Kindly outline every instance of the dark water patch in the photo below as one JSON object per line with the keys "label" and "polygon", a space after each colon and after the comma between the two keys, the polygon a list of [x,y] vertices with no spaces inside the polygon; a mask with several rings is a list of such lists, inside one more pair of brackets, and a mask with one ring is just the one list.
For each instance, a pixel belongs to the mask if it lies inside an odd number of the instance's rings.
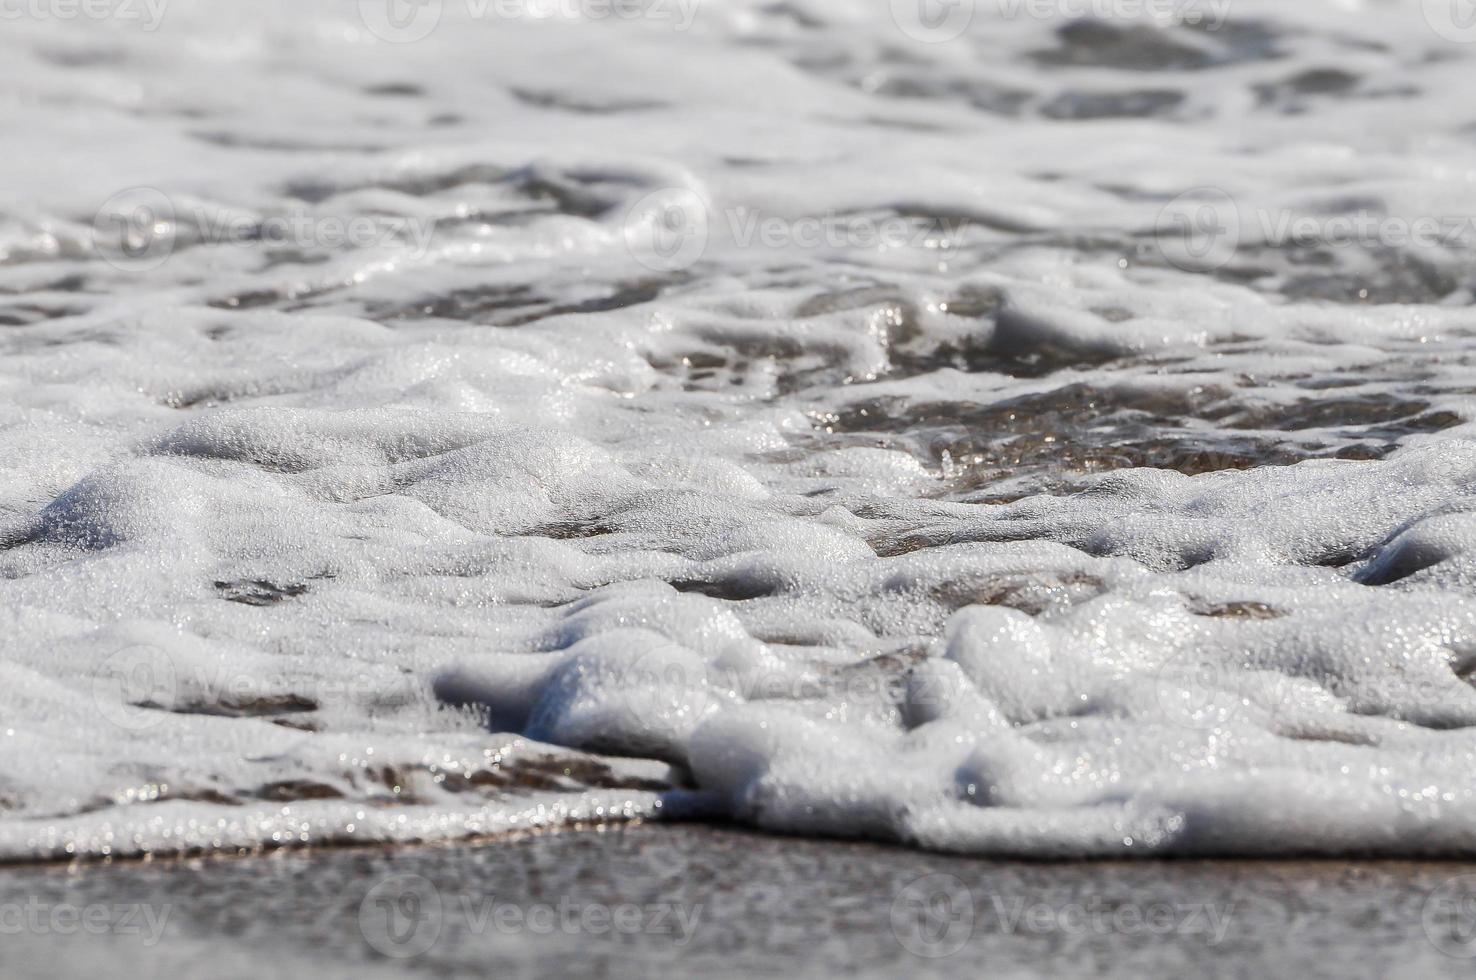
{"label": "dark water patch", "polygon": [[696,594],[731,602],[739,602],[772,596],[774,591],[771,585],[744,577],[716,580],[678,580],[670,583],[675,590],[687,594]]}
{"label": "dark water patch", "polygon": [[1278,81],[1258,84],[1253,88],[1262,106],[1278,106],[1284,111],[1301,111],[1307,108],[1311,99],[1318,97],[1345,97],[1357,90],[1362,77],[1341,69],[1325,67],[1306,70]]}
{"label": "dark water patch", "polygon": [[1331,544],[1318,553],[1308,558],[1305,563],[1310,566],[1337,569],[1345,568],[1362,560],[1368,556],[1367,549],[1341,544]]}
{"label": "dark water patch", "polygon": [[[805,72],[829,77],[845,73],[856,67],[858,60],[845,50],[833,49],[811,49],[791,54],[790,61],[798,69]],[[762,48],[780,47],[764,39],[755,38],[750,42],[752,46]]]}
{"label": "dark water patch", "polygon": [[971,319],[982,319],[991,318],[997,315],[1004,302],[1004,294],[1002,290],[990,287],[966,286],[954,293],[943,305],[943,311],[957,317]]}
{"label": "dark water patch", "polygon": [[462,289],[441,297],[421,298],[402,305],[381,305],[369,307],[369,316],[377,321],[410,320],[433,318],[485,323],[496,322],[496,315],[509,310],[522,310],[532,306],[549,306],[553,301],[535,292],[531,285],[522,283]]}
{"label": "dark water patch", "polygon": [[212,309],[234,311],[259,310],[273,307],[289,312],[304,308],[312,301],[341,291],[346,287],[339,283],[313,285],[297,284],[249,289],[211,298],[204,304]]}
{"label": "dark water patch", "polygon": [[606,536],[618,533],[618,529],[610,524],[596,519],[587,520],[565,520],[543,525],[528,535],[555,540],[580,540]]}
{"label": "dark water patch", "polygon": [[1075,121],[1122,118],[1148,118],[1168,115],[1185,101],[1184,93],[1168,90],[1149,89],[1104,93],[1065,92],[1041,107],[1041,114],[1051,119]]}
{"label": "dark water patch", "polygon": [[443,789],[454,793],[499,791],[509,789],[544,791],[566,791],[584,789],[625,789],[643,791],[660,791],[674,788],[671,782],[618,774],[608,765],[587,757],[564,755],[556,756],[505,759],[491,769],[480,769],[465,773],[450,771],[437,774],[435,782]]}
{"label": "dark water patch", "polygon": [[[951,127],[942,124],[916,120],[911,120],[880,116],[869,116],[856,120],[839,120],[843,122],[850,121],[863,128],[895,129],[900,131],[920,133],[942,133],[951,131]],[[742,161],[729,158],[724,162],[737,166],[743,165]]]}
{"label": "dark water patch", "polygon": [[290,802],[306,800],[340,799],[345,795],[336,788],[328,784],[311,780],[296,779],[273,782],[263,786],[254,794],[257,798],[277,802]]}
{"label": "dark water patch", "polygon": [[1079,572],[1022,574],[1017,573],[968,578],[942,584],[930,590],[931,597],[951,611],[977,605],[1006,607],[1037,616],[1052,608],[1084,602],[1103,594],[1107,589],[1106,583],[1097,576]]}
{"label": "dark water patch", "polygon": [[23,288],[0,285],[0,296],[20,296],[34,299],[36,293],[54,292],[61,293],[76,293],[85,292],[87,277],[80,273],[69,273],[58,278],[27,285]]}
{"label": "dark water patch", "polygon": [[827,22],[803,5],[785,0],[777,0],[760,6],[756,10],[764,18],[782,21],[805,30],[818,30],[827,26]]}
{"label": "dark water patch", "polygon": [[221,130],[196,130],[188,134],[194,139],[211,145],[229,149],[241,149],[291,153],[379,153],[388,148],[385,144],[358,142],[353,143],[312,141],[298,138],[274,138],[248,135]]}
{"label": "dark water patch", "polygon": [[38,301],[32,302],[0,305],[0,326],[29,326],[34,324],[87,312],[87,308],[74,305],[66,305],[46,304]]}
{"label": "dark water patch", "polygon": [[[925,230],[932,229],[949,238],[954,238],[975,227],[992,231],[1018,234],[1039,231],[1036,226],[1003,212],[988,212],[981,210],[949,209],[926,203],[909,201],[898,201],[888,209],[891,215],[916,222]],[[870,219],[876,216],[859,212],[843,213],[841,217],[855,216]]]}
{"label": "dark water patch", "polygon": [[135,707],[169,711],[178,714],[241,718],[265,718],[316,711],[320,706],[315,699],[298,694],[264,695],[252,697],[234,697],[228,694],[220,699],[211,701],[183,702],[167,707],[151,702],[135,703]]}
{"label": "dark water patch", "polygon": [[496,164],[464,164],[460,167],[383,177],[372,182],[332,182],[321,177],[305,177],[286,184],[285,193],[309,204],[319,204],[333,196],[358,190],[385,189],[421,198],[481,184],[511,184],[531,199],[553,202],[561,213],[592,217],[604,213],[621,200],[610,184],[630,184],[629,180],[622,180],[607,174],[579,171],[557,171],[534,167],[507,168]]}
{"label": "dark water patch", "polygon": [[1069,67],[1107,68],[1144,72],[1206,68],[1215,62],[1214,55],[1203,41],[1160,28],[1143,25],[1122,26],[1098,20],[1084,18],[1069,22],[1056,31],[1057,47],[1032,52],[1029,57],[1037,64],[1054,68]]}
{"label": "dark water patch", "polygon": [[[1313,453],[1262,441],[1208,439],[1201,437],[1155,438],[1149,434],[1135,441],[1115,440],[1105,445],[1066,441],[1060,437],[1029,435],[1014,438],[994,452],[978,452],[976,443],[963,443],[956,454],[947,449],[955,476],[944,484],[948,494],[974,493],[1002,480],[1035,473],[1042,481],[1040,489],[1067,492],[1081,476],[1122,469],[1147,468],[1173,471],[1189,476],[1233,470],[1292,465],[1317,456]],[[1017,497],[1005,496],[991,502],[1010,502]],[[940,452],[939,464],[946,465]]]}
{"label": "dark water patch", "polygon": [[[42,60],[57,66],[70,69],[117,68],[127,63],[130,59],[127,49],[122,47],[78,46],[69,48],[57,47],[48,47],[40,49],[37,53]],[[21,11],[17,8],[17,15]]]}
{"label": "dark water patch", "polygon": [[[986,63],[971,65],[967,73],[908,51],[885,48],[863,60],[839,50],[791,55],[790,61],[802,70],[845,82],[869,95],[892,99],[967,106],[981,112],[1013,119],[1035,110],[1048,117],[1066,120],[1163,117],[1170,115],[1188,99],[1185,91],[1167,85],[1107,94],[1072,92],[1052,97],[1013,78],[982,77],[991,67]],[[1126,25],[1086,17],[1069,22],[1056,32],[1057,47],[1028,53],[1027,59],[1052,70],[1042,77],[1058,78],[1061,68],[1111,69],[1138,74],[1189,71],[1281,58],[1278,29],[1252,20],[1218,23],[1207,17],[1206,23],[1159,26],[1141,23]]]}
{"label": "dark water patch", "polygon": [[[444,319],[501,327],[517,327],[555,316],[613,311],[654,301],[669,288],[683,281],[681,276],[647,278],[608,284],[599,292],[585,299],[559,301],[528,282],[469,287],[436,297],[418,297],[406,303],[372,305],[367,312],[370,317],[381,322]],[[602,288],[585,285],[582,289]]]}
{"label": "dark water patch", "polygon": [[916,313],[910,306],[898,304],[900,320],[889,353],[891,378],[911,377],[946,369],[970,373],[989,373],[1024,379],[1044,378],[1061,370],[1098,368],[1118,359],[1110,352],[1060,346],[1041,339],[1029,326],[1012,330],[1004,315],[1006,298],[1002,290],[991,287],[966,286],[940,304],[940,311],[958,318],[977,321],[978,331],[963,338],[934,343],[915,326]]}
{"label": "dark water patch", "polygon": [[[1241,240],[1228,264],[1197,271],[1219,281],[1248,287],[1281,300],[1324,302],[1355,305],[1437,305],[1464,286],[1476,286],[1476,279],[1467,266],[1457,263],[1436,262],[1408,249],[1352,243],[1291,241],[1283,244],[1270,244]],[[1150,236],[1138,236],[1125,254],[1135,264],[1150,268],[1177,269],[1165,256],[1158,240]],[[1242,233],[1259,231],[1248,215],[1242,215]],[[1464,242],[1452,242],[1454,247],[1465,248]],[[1330,222],[1340,216],[1322,215]]]}
{"label": "dark water patch", "polygon": [[1265,603],[1254,601],[1235,601],[1215,603],[1196,597],[1190,600],[1188,608],[1193,615],[1209,618],[1244,620],[1270,620],[1284,618],[1287,614]]}
{"label": "dark water patch", "polygon": [[550,169],[527,167],[511,172],[508,179],[522,193],[533,199],[552,202],[561,214],[589,218],[599,218],[623,203],[628,193],[639,186],[639,181],[620,175],[595,171],[555,171]]}
{"label": "dark water patch", "polygon": [[962,427],[988,438],[1018,434],[1032,427],[1047,432],[1062,432],[1089,427],[1123,413],[1134,413],[1134,421],[1165,425],[1203,413],[1229,396],[1227,391],[1212,387],[1201,387],[1190,390],[1168,389],[1107,388],[1075,382],[1047,392],[1024,395],[989,404],[966,402],[911,403],[898,399],[884,399],[858,403],[836,415],[835,429],[842,432],[871,431],[903,432],[918,429]]}
{"label": "dark water patch", "polygon": [[1269,22],[1245,18],[1232,17],[1219,24],[1207,20],[1199,24],[1185,23],[1179,29],[1208,41],[1217,52],[1216,65],[1224,65],[1277,60],[1286,56],[1280,42],[1288,33]]}
{"label": "dark water patch", "polygon": [[829,315],[834,313],[888,306],[911,310],[911,304],[894,288],[878,285],[870,285],[859,287],[826,291],[812,295],[799,303],[794,314],[798,319]]}
{"label": "dark water patch", "polygon": [[935,529],[919,530],[914,529],[906,532],[878,534],[868,539],[868,544],[879,558],[887,558],[900,557],[933,547],[937,547],[952,543],[949,533]]}
{"label": "dark water patch", "polygon": [[209,788],[176,790],[171,789],[168,793],[161,793],[157,802],[186,801],[228,806],[239,806],[245,803],[239,797]]}
{"label": "dark water patch", "polygon": [[409,82],[392,82],[365,87],[362,91],[367,95],[384,98],[423,98],[427,94],[424,88],[417,84]]}
{"label": "dark water patch", "polygon": [[1384,459],[1391,454],[1398,448],[1397,444],[1358,443],[1340,448],[1331,458],[1360,461],[1372,461]]}
{"label": "dark water patch", "polygon": [[1431,543],[1419,537],[1400,535],[1385,543],[1371,562],[1353,577],[1356,581],[1369,586],[1381,586],[1393,584],[1425,571],[1453,557],[1451,550]]}
{"label": "dark water patch", "polygon": [[280,585],[264,580],[248,580],[246,581],[215,581],[214,586],[221,598],[234,603],[261,607],[274,605],[306,594],[309,590],[307,585],[298,583]]}
{"label": "dark water patch", "polygon": [[1228,405],[1202,412],[1199,417],[1236,428],[1281,431],[1300,431],[1314,429],[1361,429],[1371,436],[1401,436],[1415,433],[1439,431],[1461,423],[1461,417],[1447,411],[1430,411],[1431,406],[1426,402],[1388,396],[1368,396],[1302,400],[1291,404],[1242,408]]}
{"label": "dark water patch", "polygon": [[[1068,487],[1080,476],[1128,468],[1160,468],[1189,475],[1287,465],[1318,458],[1381,459],[1393,451],[1400,436],[1443,429],[1462,421],[1453,412],[1429,411],[1427,403],[1398,399],[1309,399],[1292,405],[1243,409],[1234,405],[1229,392],[1218,388],[1167,389],[1107,388],[1075,383],[1052,391],[1021,396],[989,404],[966,402],[914,403],[897,397],[857,402],[816,420],[828,436],[873,435],[885,446],[913,453],[944,474],[941,493],[973,493],[1004,480],[1031,474],[1046,481],[1039,489]],[[1346,442],[1288,438],[1279,432],[1344,427]]]}
{"label": "dark water patch", "polygon": [[1463,267],[1438,265],[1408,252],[1390,248],[1360,249],[1357,257],[1329,257],[1325,270],[1307,270],[1306,256],[1292,258],[1289,271],[1266,285],[1289,300],[1320,300],[1348,304],[1386,305],[1391,304],[1436,305],[1471,279]]}
{"label": "dark water patch", "polygon": [[1372,733],[1363,733],[1346,731],[1314,730],[1303,728],[1289,728],[1283,725],[1275,732],[1279,737],[1295,741],[1370,747],[1375,747],[1381,744],[1380,738]]}
{"label": "dark water patch", "polygon": [[1315,391],[1335,390],[1361,386],[1366,383],[1365,379],[1357,377],[1343,376],[1334,376],[1330,377],[1301,377],[1287,378],[1293,380],[1298,388]]}
{"label": "dark water patch", "polygon": [[1061,27],[1056,33],[1057,47],[1031,52],[1030,57],[1036,64],[1053,68],[1103,68],[1137,72],[1195,71],[1221,66],[1279,58],[1278,32],[1268,24],[1247,20],[1160,27],[1144,24],[1121,25],[1083,17]]}
{"label": "dark water patch", "polygon": [[[289,246],[269,249],[264,253],[261,271],[268,271],[283,266],[311,266],[328,264],[332,257],[327,251],[311,251],[301,248]],[[311,288],[304,290],[300,287],[294,287],[286,291],[285,295],[291,300],[305,295],[311,296],[337,288],[337,286]]]}
{"label": "dark water patch", "polygon": [[919,71],[890,75],[878,83],[864,77],[856,79],[854,84],[870,94],[897,99],[960,102],[985,113],[1009,117],[1016,117],[1037,94],[1031,90],[980,79],[941,78],[935,71]]}
{"label": "dark water patch", "polygon": [[630,112],[648,111],[663,108],[666,104],[657,100],[638,99],[595,98],[550,90],[537,90],[514,87],[508,91],[519,102],[536,108],[554,110],[586,115],[607,115]]}

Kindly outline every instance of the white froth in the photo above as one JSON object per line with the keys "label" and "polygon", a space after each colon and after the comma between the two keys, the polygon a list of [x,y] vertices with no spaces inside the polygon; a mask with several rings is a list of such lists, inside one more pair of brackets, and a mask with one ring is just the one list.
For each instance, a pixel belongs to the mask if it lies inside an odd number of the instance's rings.
{"label": "white froth", "polygon": [[[1467,92],[1473,51],[1433,31],[1416,3],[1238,0],[1224,30],[1032,20],[980,3],[970,32],[943,45],[909,39],[880,2],[707,0],[687,31],[659,18],[478,21],[456,3],[423,41],[386,43],[348,5],[282,0],[230,6],[174,0],[156,31],[117,21],[8,20],[0,46],[0,463],[0,860],[444,839],[565,823],[704,813],[786,832],[875,837],[959,852],[1045,856],[1156,853],[1476,853],[1476,382],[1469,353],[1476,326],[1464,245],[1285,248],[1265,214],[1453,218],[1476,213]],[[1211,269],[1184,262],[1161,228],[1175,197],[1208,188],[1235,201],[1237,248]],[[104,201],[141,187],[170,201],[168,260],[134,268],[92,226]],[[698,253],[667,266],[631,244],[658,234],[674,199],[706,215]],[[309,241],[222,240],[222,230],[307,217]],[[371,218],[394,232],[353,246],[328,240],[327,222]],[[901,222],[901,245],[834,234],[859,222]]]}

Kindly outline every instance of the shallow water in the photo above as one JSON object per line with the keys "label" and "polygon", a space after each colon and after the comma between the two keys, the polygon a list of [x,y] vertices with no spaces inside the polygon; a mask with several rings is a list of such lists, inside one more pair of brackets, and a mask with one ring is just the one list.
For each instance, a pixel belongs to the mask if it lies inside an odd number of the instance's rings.
{"label": "shallow water", "polygon": [[229,7],[176,0],[158,18],[61,19],[35,8],[0,33],[0,106],[9,147],[0,167],[0,858],[159,854],[346,842],[447,840],[528,827],[678,813],[803,834],[873,837],[941,851],[1028,856],[1476,852],[1476,606],[1470,224],[1476,209],[1468,83],[1476,50],[1439,4],[1236,1],[1227,21],[1210,4],[1178,6],[1179,19],[1033,17],[1039,5],[978,2],[964,31],[859,1],[648,3],[631,16],[446,2],[391,21],[382,6],[275,1]]}

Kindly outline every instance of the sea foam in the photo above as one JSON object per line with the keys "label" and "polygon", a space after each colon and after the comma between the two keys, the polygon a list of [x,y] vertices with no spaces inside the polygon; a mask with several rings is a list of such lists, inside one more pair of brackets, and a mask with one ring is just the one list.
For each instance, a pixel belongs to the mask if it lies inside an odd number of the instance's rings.
{"label": "sea foam", "polygon": [[352,5],[280,0],[233,6],[175,0],[159,23],[19,18],[0,35],[0,92],[8,146],[0,174],[0,859],[159,854],[311,844],[452,839],[567,823],[702,815],[790,833],[864,836],[971,854],[1476,854],[1476,453],[1467,215],[1476,214],[1466,93],[1475,49],[1428,19],[1430,4],[1238,1],[1225,24],[1029,16],[1026,6],[979,2],[960,36],[932,44],[878,2],[707,0],[688,22],[660,14],[511,17],[448,1],[424,37],[406,38]]}

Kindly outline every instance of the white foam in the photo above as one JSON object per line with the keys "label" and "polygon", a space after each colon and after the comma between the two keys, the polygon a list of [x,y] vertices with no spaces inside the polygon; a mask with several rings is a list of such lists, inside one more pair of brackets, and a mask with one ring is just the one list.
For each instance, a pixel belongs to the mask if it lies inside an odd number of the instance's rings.
{"label": "white foam", "polygon": [[[0,123],[10,135],[0,178],[0,858],[125,855],[342,842],[446,839],[569,822],[704,812],[786,832],[871,836],[966,853],[1476,853],[1475,549],[1470,287],[1460,245],[1278,249],[1263,215],[1458,217],[1476,209],[1465,98],[1472,51],[1429,28],[1417,3],[1237,1],[1226,35],[1165,26],[1073,54],[1058,22],[1009,17],[983,3],[962,40],[928,45],[901,34],[883,3],[708,1],[686,32],[660,19],[477,21],[458,3],[422,42],[380,41],[349,5],[280,0],[232,7],[175,0],[155,32],[117,21],[13,20],[0,38]],[[1219,270],[1179,269],[1159,227],[1175,196],[1208,185],[1235,200],[1240,247]],[[171,202],[168,259],[143,271],[94,248],[93,216],[108,198],[142,186]],[[673,268],[627,246],[657,233],[670,201],[699,202],[705,247]],[[391,232],[357,247],[328,242],[325,222],[371,218]],[[288,248],[229,233],[305,217],[313,231]],[[901,245],[834,234],[859,221],[903,223]],[[1124,92],[1172,95],[1163,111],[1129,113]]]}

